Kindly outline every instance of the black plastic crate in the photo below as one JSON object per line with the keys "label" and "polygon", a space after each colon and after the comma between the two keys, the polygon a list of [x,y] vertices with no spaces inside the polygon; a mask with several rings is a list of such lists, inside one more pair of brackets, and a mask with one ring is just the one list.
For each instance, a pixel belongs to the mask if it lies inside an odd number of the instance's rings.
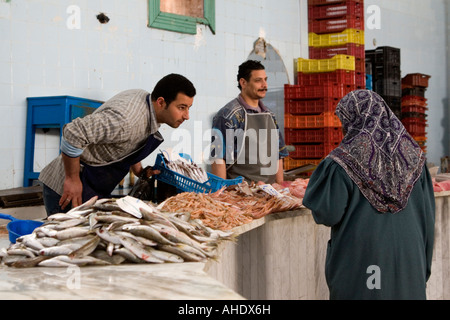
{"label": "black plastic crate", "polygon": [[396,115],[400,120],[401,112],[402,108],[401,107],[402,98],[398,96],[392,96],[380,94],[385,101],[389,107]]}
{"label": "black plastic crate", "polygon": [[375,49],[375,64],[380,65],[391,65],[398,66],[398,68],[401,64],[401,53],[399,48],[395,48],[386,46],[382,47],[379,47]]}
{"label": "black plastic crate", "polygon": [[415,87],[413,88],[406,88],[402,90],[402,96],[418,96],[424,98],[425,96],[426,88],[422,87]]}
{"label": "black plastic crate", "polygon": [[394,79],[377,79],[377,80],[373,82],[373,91],[374,91],[381,95],[390,96],[394,96],[401,97],[402,93],[401,85],[401,81]]}
{"label": "black plastic crate", "polygon": [[372,73],[374,80],[385,79],[395,79],[395,80],[400,82],[401,85],[401,71],[400,66],[390,65],[386,65],[382,66],[378,65],[375,65],[372,69]]}

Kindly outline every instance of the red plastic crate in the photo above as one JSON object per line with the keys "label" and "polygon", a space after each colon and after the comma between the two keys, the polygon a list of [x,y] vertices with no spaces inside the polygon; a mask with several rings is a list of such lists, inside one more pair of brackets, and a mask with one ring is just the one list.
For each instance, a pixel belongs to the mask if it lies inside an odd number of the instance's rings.
{"label": "red plastic crate", "polygon": [[[341,3],[347,1],[345,0],[308,0],[308,6],[316,6],[325,5],[336,4]],[[352,1],[360,3],[364,3],[364,0],[352,0]]]}
{"label": "red plastic crate", "polygon": [[431,76],[423,74],[417,73],[413,74],[409,74],[405,76],[402,80],[402,84],[407,85],[413,87],[424,87],[424,88],[428,87],[428,83]]}
{"label": "red plastic crate", "polygon": [[303,144],[295,145],[295,151],[290,153],[289,156],[294,159],[305,159],[316,158],[321,159],[328,155],[334,149],[339,146],[339,143],[324,143],[320,144]]}
{"label": "red plastic crate", "polygon": [[334,83],[328,82],[320,85],[314,86],[309,85],[307,86],[297,85],[293,85],[285,84],[284,91],[285,95],[285,99],[304,99],[327,98],[337,98],[339,99],[343,97],[348,93],[356,89],[356,85],[347,85],[338,83]]}
{"label": "red plastic crate", "polygon": [[402,111],[402,113],[420,113],[425,114],[428,109],[427,107],[419,105],[402,105],[401,109]]}
{"label": "red plastic crate", "polygon": [[353,56],[357,59],[359,58],[365,60],[365,46],[354,43],[350,43],[338,46],[326,47],[309,47],[309,59],[329,59],[338,54],[349,55]]}
{"label": "red plastic crate", "polygon": [[300,116],[288,114],[285,114],[285,122],[284,124],[285,128],[300,129],[314,128],[335,127],[341,127],[341,123],[338,117],[333,113],[324,112],[323,114],[319,115],[312,115]]}
{"label": "red plastic crate", "polygon": [[355,71],[347,70],[337,70],[332,72],[314,73],[305,73],[297,72],[297,85],[311,85],[315,86],[323,84],[325,82],[332,82],[345,84],[352,85],[356,84],[356,80]]}
{"label": "red plastic crate", "polygon": [[411,117],[407,118],[405,118],[401,119],[402,124],[403,124],[410,135],[415,136],[425,136],[426,134],[427,121],[423,119]]}
{"label": "red plastic crate", "polygon": [[346,29],[353,29],[364,30],[364,21],[363,17],[357,16],[356,17],[352,16],[346,16],[342,17],[322,20],[309,20],[308,23],[309,32],[312,32],[317,34],[334,33],[342,32]]}
{"label": "red plastic crate", "polygon": [[412,96],[408,95],[410,96],[404,96],[402,97],[401,106],[409,106],[413,105],[425,107],[429,104],[427,104],[427,99],[422,97],[416,96]]}
{"label": "red plastic crate", "polygon": [[360,17],[364,21],[364,4],[354,1],[349,0],[345,1],[342,1],[342,3],[336,4],[316,6],[308,6],[308,20],[317,20],[334,18],[346,16]]}
{"label": "red plastic crate", "polygon": [[355,58],[355,72],[361,73],[365,73],[365,60],[360,58]]}
{"label": "red plastic crate", "polygon": [[312,143],[340,143],[343,138],[343,133],[341,127],[325,127],[327,128],[307,129],[285,129],[285,140],[286,144]]}
{"label": "red plastic crate", "polygon": [[285,99],[285,113],[297,115],[318,114],[322,113],[327,112],[333,113],[334,112],[339,101],[339,98],[323,98],[319,99],[297,100]]}

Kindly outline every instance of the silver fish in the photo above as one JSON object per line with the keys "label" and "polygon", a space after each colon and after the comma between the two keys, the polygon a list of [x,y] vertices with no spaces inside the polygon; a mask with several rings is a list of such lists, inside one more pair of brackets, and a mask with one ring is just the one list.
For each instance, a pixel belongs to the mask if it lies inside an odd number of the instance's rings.
{"label": "silver fish", "polygon": [[129,250],[139,258],[147,262],[154,263],[163,263],[164,261],[154,256],[150,250],[148,250],[136,241],[130,238],[125,238],[127,237],[120,236],[121,242],[123,246]]}
{"label": "silver fish", "polygon": [[173,253],[181,257],[186,261],[193,262],[200,262],[204,260],[206,258],[185,251],[181,249],[178,245],[174,246],[168,245],[165,245],[158,247],[162,250]]}
{"label": "silver fish", "polygon": [[144,237],[145,238],[156,241],[157,242],[163,244],[174,244],[174,243],[163,236],[162,237],[161,233],[149,226],[143,225],[128,225],[123,227],[123,229],[135,235]]}
{"label": "silver fish", "polygon": [[86,235],[90,232],[89,228],[85,227],[72,227],[70,228],[59,231],[58,230],[54,236],[54,237],[60,240],[63,240],[77,237],[81,237]]}
{"label": "silver fish", "polygon": [[72,259],[77,258],[81,258],[87,256],[93,252],[97,247],[100,241],[100,237],[99,236],[95,236],[94,238],[83,245],[79,248],[70,253],[69,256]]}
{"label": "silver fish", "polygon": [[94,205],[98,198],[98,196],[94,196],[89,200],[82,204],[74,208],[73,208],[67,212],[69,214],[78,211],[86,210],[91,208]]}

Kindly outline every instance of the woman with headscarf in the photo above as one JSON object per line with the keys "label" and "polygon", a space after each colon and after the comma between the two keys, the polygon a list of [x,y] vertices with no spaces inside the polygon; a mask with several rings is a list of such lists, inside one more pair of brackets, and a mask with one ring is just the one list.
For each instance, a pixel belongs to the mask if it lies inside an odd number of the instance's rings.
{"label": "woman with headscarf", "polygon": [[339,146],[328,155],[319,165],[311,177],[302,203],[311,210],[316,223],[331,226],[331,238],[328,243],[325,270],[326,279],[330,292],[330,299],[426,299],[426,282],[430,275],[434,239],[435,205],[432,181],[427,167],[424,153],[380,96],[374,92],[366,90],[356,90],[345,96],[336,107],[336,113],[341,121],[345,136]]}

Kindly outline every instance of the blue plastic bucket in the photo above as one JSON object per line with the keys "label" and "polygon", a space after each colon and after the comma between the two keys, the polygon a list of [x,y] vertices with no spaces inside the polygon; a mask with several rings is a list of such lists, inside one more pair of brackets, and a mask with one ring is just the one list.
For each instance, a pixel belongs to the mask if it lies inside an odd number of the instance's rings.
{"label": "blue plastic bucket", "polygon": [[37,227],[41,226],[45,222],[30,220],[21,220],[13,217],[13,216],[6,214],[0,214],[0,219],[7,219],[12,221],[8,223],[7,228],[9,235],[9,239],[11,243],[15,243],[17,238],[27,234],[31,234]]}

